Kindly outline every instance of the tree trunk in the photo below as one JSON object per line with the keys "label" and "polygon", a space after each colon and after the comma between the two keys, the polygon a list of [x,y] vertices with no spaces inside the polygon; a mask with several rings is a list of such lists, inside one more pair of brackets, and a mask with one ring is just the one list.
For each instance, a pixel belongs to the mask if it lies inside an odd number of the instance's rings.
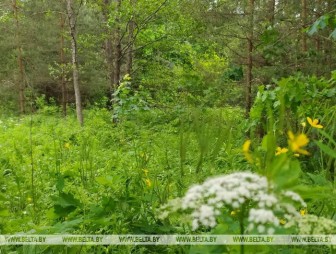
{"label": "tree trunk", "polygon": [[[134,21],[133,14],[128,25],[128,49],[126,57],[126,73],[130,75],[130,77],[132,72],[133,58],[133,54],[134,36],[135,23]],[[131,0],[131,5],[133,10],[134,6],[135,0]]]}
{"label": "tree trunk", "polygon": [[[302,28],[304,28],[305,29],[307,25],[307,0],[301,0],[301,16]],[[307,51],[307,38],[305,30],[302,34],[302,51],[305,52]]]}
{"label": "tree trunk", "polygon": [[[335,68],[334,61],[333,61],[335,54],[334,46],[334,42],[331,40],[327,40],[325,44],[325,48],[326,62],[327,75],[331,76],[330,75],[332,70],[333,71]],[[327,5],[327,13],[331,13],[332,11],[336,9],[336,5],[335,1],[331,0],[328,0]]]}
{"label": "tree trunk", "polygon": [[63,14],[61,14],[60,23],[61,32],[60,37],[60,52],[61,72],[61,78],[60,82],[62,97],[62,102],[61,100],[63,116],[66,116],[67,114],[67,103],[66,86],[65,69],[65,65],[64,46],[64,30],[65,20]]}
{"label": "tree trunk", "polygon": [[[318,77],[319,76],[323,75],[323,63],[322,58],[323,54],[321,48],[322,50],[322,45],[321,36],[317,35],[316,37],[315,35],[315,43],[317,56],[316,54],[315,59],[315,73]],[[315,17],[313,17],[317,20],[322,14],[323,13],[322,0],[318,0],[315,4],[315,11],[316,9]]]}
{"label": "tree trunk", "polygon": [[254,0],[249,0],[249,30],[247,38],[247,51],[248,55],[247,59],[247,63],[246,84],[246,105],[245,110],[246,108],[245,116],[248,117],[249,115],[252,103],[252,84],[253,76],[252,72],[253,66],[253,42],[254,32],[253,34],[254,26]]}
{"label": "tree trunk", "polygon": [[268,20],[270,24],[273,28],[274,25],[275,17],[275,7],[276,1],[274,0],[269,0],[269,7]]}
{"label": "tree trunk", "polygon": [[120,14],[121,0],[115,0],[116,2],[116,20],[115,18],[116,27],[114,33],[114,59],[113,72],[114,76],[113,81],[113,93],[119,85],[121,73],[121,59],[122,55],[121,42],[121,37],[120,18]]}
{"label": "tree trunk", "polygon": [[73,4],[72,0],[67,0],[67,12],[69,24],[71,41],[72,57],[73,82],[74,86],[75,96],[76,106],[76,110],[77,118],[81,126],[83,125],[83,118],[81,101],[81,97],[79,83],[78,59],[77,43],[76,18],[73,9]]}
{"label": "tree trunk", "polygon": [[18,70],[19,72],[17,80],[19,92],[19,109],[21,114],[25,114],[25,79],[24,70],[23,55],[22,48],[20,40],[20,25],[19,21],[18,12],[17,0],[13,0],[12,4],[13,4],[14,17],[16,26],[15,37],[16,41],[17,53],[17,58]]}
{"label": "tree trunk", "polygon": [[109,89],[109,98],[111,101],[112,97],[114,84],[114,78],[113,67],[114,63],[113,58],[113,52],[112,47],[113,49],[112,39],[112,35],[111,30],[108,25],[110,4],[110,0],[104,0],[102,7],[102,10],[104,21],[106,25],[105,34],[106,32],[105,47],[105,55],[107,70],[107,77]]}
{"label": "tree trunk", "polygon": [[135,25],[133,20],[131,20],[129,24],[129,28],[128,41],[129,47],[127,52],[126,65],[126,73],[127,73],[131,76],[133,64],[133,39],[134,29]]}

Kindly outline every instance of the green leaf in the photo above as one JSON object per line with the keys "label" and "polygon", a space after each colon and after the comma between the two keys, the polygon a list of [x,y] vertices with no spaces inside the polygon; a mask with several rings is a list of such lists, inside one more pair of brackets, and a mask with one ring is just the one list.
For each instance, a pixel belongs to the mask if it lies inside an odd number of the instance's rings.
{"label": "green leaf", "polygon": [[56,213],[55,215],[55,211],[54,208],[52,208],[46,211],[46,216],[47,218],[52,220],[57,218],[58,217]]}
{"label": "green leaf", "polygon": [[108,186],[112,184],[113,180],[112,176],[99,176],[101,177],[96,177],[96,179],[95,179],[98,183],[102,185],[106,185]]}
{"label": "green leaf", "polygon": [[332,183],[326,179],[324,175],[320,174],[316,174],[308,173],[307,174],[311,180],[312,180],[315,185],[321,186],[325,186],[332,187]]}
{"label": "green leaf", "polygon": [[2,194],[0,194],[0,201],[6,201],[8,199]]}
{"label": "green leaf", "polygon": [[320,141],[315,141],[315,142],[323,152],[334,158],[336,158],[336,151],[331,148],[328,146],[324,144]]}
{"label": "green leaf", "polygon": [[76,199],[74,197],[71,193],[67,193],[61,192],[56,200],[55,204],[56,204],[62,207],[79,206],[80,202]]}
{"label": "green leaf", "polygon": [[61,217],[65,217],[66,216],[70,213],[74,211],[75,209],[81,205],[79,201],[70,193],[66,193],[62,192],[59,195],[59,196],[53,198],[55,202],[54,205],[54,211],[55,215],[57,215]]}
{"label": "green leaf", "polygon": [[56,185],[56,187],[58,191],[62,191],[64,187],[64,178],[63,177],[59,177],[57,180]]}
{"label": "green leaf", "polygon": [[330,135],[323,130],[321,129],[319,129],[319,132],[325,137],[329,139],[329,141],[331,141],[336,147],[336,143]]}
{"label": "green leaf", "polygon": [[74,220],[68,221],[67,221],[54,225],[54,229],[58,230],[56,231],[62,233],[74,231],[73,230],[80,226],[81,223],[82,225],[83,219],[84,218],[79,218]]}
{"label": "green leaf", "polygon": [[10,216],[10,211],[9,213],[8,209],[0,209],[0,216],[6,217]]}
{"label": "green leaf", "polygon": [[329,197],[327,196],[333,195],[332,189],[328,187],[322,186],[301,185],[297,185],[292,188],[291,189],[299,194],[300,194],[301,197],[306,200],[321,200],[327,198]]}
{"label": "green leaf", "polygon": [[289,160],[286,154],[282,154],[280,155],[275,157],[275,158],[268,170],[269,170],[269,178],[275,183],[278,188],[290,188],[296,185],[301,174],[301,169],[300,164],[298,160]]}

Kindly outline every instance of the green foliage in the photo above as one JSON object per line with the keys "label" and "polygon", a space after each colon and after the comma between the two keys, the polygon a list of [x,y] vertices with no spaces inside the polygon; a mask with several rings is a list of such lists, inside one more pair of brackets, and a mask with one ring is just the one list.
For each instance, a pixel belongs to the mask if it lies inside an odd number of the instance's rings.
{"label": "green foliage", "polygon": [[46,96],[44,95],[41,96],[35,99],[35,106],[39,113],[47,115],[51,114],[52,115],[53,115],[58,112],[59,112],[59,108],[56,104],[55,100],[52,98],[50,98],[48,102],[46,99]]}
{"label": "green foliage", "polygon": [[[78,58],[81,92],[86,125],[78,127],[74,113],[69,29],[63,1],[19,1],[3,0],[0,5],[0,203],[0,234],[31,233],[56,234],[188,234],[192,232],[188,219],[177,214],[165,220],[158,217],[158,208],[169,200],[184,195],[189,186],[202,182],[209,177],[241,171],[251,171],[267,178],[274,186],[274,194],[279,195],[284,190],[291,190],[300,194],[307,204],[308,216],[276,226],[275,233],[281,234],[306,232],[316,229],[318,233],[333,233],[335,220],[336,98],[336,71],[330,73],[335,67],[336,22],[333,1],[307,1],[307,9],[293,1],[215,1],[143,0],[119,1],[73,1],[76,15]],[[242,253],[241,246],[15,246],[0,246],[0,253]],[[224,216],[218,219],[218,227],[212,230],[202,228],[197,232],[216,234],[241,233],[248,219],[246,212],[255,204],[249,203],[242,211],[223,211]],[[328,253],[328,246],[317,246],[310,249],[300,246],[245,246],[245,253]],[[256,95],[249,119],[243,119],[246,65],[252,67],[252,91]],[[25,87],[24,96],[28,115],[14,116],[18,109],[18,92],[21,85]],[[65,97],[68,117],[61,117],[62,86],[61,82],[65,81]],[[252,63],[248,63],[247,40],[252,44]],[[117,81],[112,76],[120,71],[122,79]],[[253,13],[248,4],[254,3]],[[128,69],[131,57],[132,69]]]}
{"label": "green foliage", "polygon": [[[242,122],[242,111],[237,108],[217,110],[181,112],[156,110],[136,111],[123,111],[124,116],[132,115],[131,119],[125,117],[116,126],[112,121],[110,112],[105,109],[95,108],[85,111],[86,125],[80,129],[73,128],[76,124],[75,116],[71,113],[65,120],[50,112],[43,97],[38,99],[39,113],[24,118],[2,118],[0,141],[2,151],[0,159],[2,177],[0,183],[2,187],[0,213],[1,213],[0,228],[2,234],[33,231],[38,233],[109,234],[142,233],[146,234],[184,232],[170,224],[164,224],[157,219],[154,209],[168,200],[180,194],[191,184],[202,180],[211,175],[226,171],[229,162],[236,169],[243,160],[237,161],[235,152],[241,141],[234,139],[241,136],[234,128]],[[176,179],[180,174],[181,161],[179,148],[181,131],[184,132],[184,175]],[[200,173],[194,174],[200,159],[199,154],[204,151]],[[127,247],[111,247],[128,253]],[[121,98],[127,100],[131,95],[126,93]],[[37,252],[44,253],[52,247]],[[175,249],[179,247],[166,247]]]}
{"label": "green foliage", "polygon": [[[301,75],[292,77],[284,78],[277,82],[275,87],[269,86],[260,86],[253,106],[251,110],[251,126],[255,126],[259,123],[261,123],[263,129],[269,128],[273,128],[283,133],[291,127],[297,129],[299,124],[309,116],[316,118],[327,120],[330,116],[329,108],[335,103],[335,96],[336,90],[334,86],[336,80],[334,79],[327,80],[323,78],[319,79],[315,77],[304,77]],[[275,126],[267,126],[272,120],[277,119],[273,124]],[[272,111],[272,116],[265,122],[265,116],[271,114]]]}
{"label": "green foliage", "polygon": [[331,32],[329,37],[335,40],[336,40],[336,15],[326,14],[318,18],[310,28],[307,33],[310,35],[313,35],[317,33],[321,30],[323,30],[327,28],[330,28],[332,32]]}
{"label": "green foliage", "polygon": [[129,115],[135,112],[142,112],[150,109],[150,103],[152,103],[152,99],[149,93],[141,86],[136,90],[132,89],[131,79],[127,74],[121,83],[113,94],[113,100],[112,98],[113,106],[113,117],[116,121],[120,117]]}

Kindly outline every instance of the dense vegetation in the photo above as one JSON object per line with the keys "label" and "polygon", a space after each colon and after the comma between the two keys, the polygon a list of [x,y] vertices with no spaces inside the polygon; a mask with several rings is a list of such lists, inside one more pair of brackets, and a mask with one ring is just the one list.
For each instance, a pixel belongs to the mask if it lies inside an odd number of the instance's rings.
{"label": "dense vegetation", "polygon": [[[335,167],[336,151],[336,57],[335,52],[336,22],[334,1],[282,1],[136,0],[64,1],[3,0],[0,4],[0,139],[0,234],[148,234],[302,234],[323,235],[336,233]],[[1,253],[244,253],[334,253],[332,246],[154,246],[0,246]],[[205,187],[210,176],[216,188],[217,176],[224,176],[221,181],[242,180],[235,188],[224,190],[235,196],[246,194],[239,202],[216,197],[221,205],[218,217],[197,218],[199,206],[213,209]],[[253,185],[247,171],[269,183],[269,187],[253,194]],[[251,219],[251,214],[264,210],[274,215],[273,221],[262,222]],[[181,197],[195,194],[190,187],[203,183],[203,193],[189,203]],[[262,191],[269,203],[262,204]]]}

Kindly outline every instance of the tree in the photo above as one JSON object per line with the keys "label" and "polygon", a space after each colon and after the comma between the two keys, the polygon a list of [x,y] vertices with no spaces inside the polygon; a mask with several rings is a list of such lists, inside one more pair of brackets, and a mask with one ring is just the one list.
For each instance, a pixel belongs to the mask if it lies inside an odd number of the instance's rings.
{"label": "tree", "polygon": [[121,74],[121,66],[122,50],[121,39],[122,41],[121,34],[121,26],[120,21],[121,23],[120,16],[121,15],[120,11],[122,0],[114,0],[115,2],[115,26],[114,33],[113,46],[114,52],[113,77],[113,93],[119,85]]}
{"label": "tree", "polygon": [[252,73],[253,65],[253,52],[254,32],[254,0],[249,0],[248,8],[249,22],[248,21],[249,31],[247,37],[247,51],[248,59],[247,64],[246,85],[246,98],[245,113],[248,118],[249,114],[251,108],[252,102],[252,87],[253,77]]}
{"label": "tree", "polygon": [[83,121],[82,106],[80,89],[79,80],[78,54],[77,41],[77,30],[76,25],[78,13],[75,13],[74,5],[73,0],[66,0],[66,9],[67,13],[71,44],[72,58],[73,83],[75,92],[76,110],[77,118],[80,125],[83,125]]}
{"label": "tree", "polygon": [[112,99],[113,89],[114,84],[113,59],[113,53],[112,36],[112,32],[109,25],[110,10],[110,6],[111,6],[110,0],[104,0],[102,6],[101,4],[101,9],[102,11],[105,29],[104,28],[105,38],[105,55],[107,70],[107,77],[109,89],[109,98]]}
{"label": "tree", "polygon": [[134,32],[136,24],[134,20],[134,16],[133,11],[135,3],[136,5],[136,0],[130,0],[131,13],[131,17],[128,23],[128,39],[127,44],[128,50],[127,48],[126,63],[126,73],[130,75],[130,77],[132,73],[133,57],[133,52],[134,36]]}
{"label": "tree", "polygon": [[18,74],[17,81],[19,93],[19,105],[20,113],[23,114],[25,113],[25,86],[26,88],[25,79],[25,74],[23,58],[23,53],[20,35],[20,27],[19,14],[19,10],[17,0],[13,0],[12,5],[13,3],[13,8],[15,24],[15,38],[17,54]]}
{"label": "tree", "polygon": [[62,97],[61,102],[63,115],[66,116],[67,114],[67,101],[66,82],[66,78],[65,67],[66,65],[64,47],[64,34],[65,18],[62,12],[60,15],[60,57],[61,71],[60,76],[61,74],[60,80],[60,84]]}
{"label": "tree", "polygon": [[[307,28],[307,0],[301,0],[301,7],[302,9],[301,14],[302,28],[305,29]],[[302,51],[305,52],[307,51],[307,38],[306,33],[303,32],[302,35]]]}

